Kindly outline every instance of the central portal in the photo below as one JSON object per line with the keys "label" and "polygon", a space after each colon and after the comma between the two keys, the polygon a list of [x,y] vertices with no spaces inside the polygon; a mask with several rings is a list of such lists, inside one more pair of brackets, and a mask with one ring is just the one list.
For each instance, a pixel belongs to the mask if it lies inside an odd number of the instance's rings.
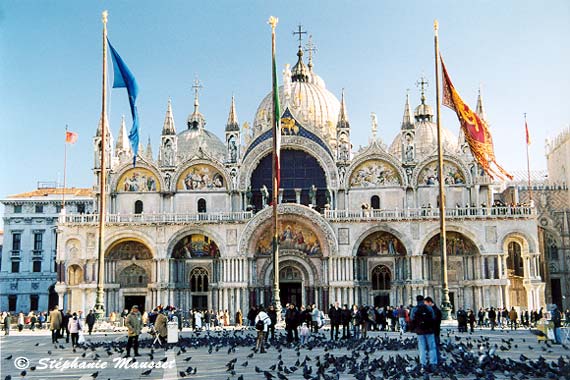
{"label": "central portal", "polygon": [[300,306],[302,303],[302,282],[280,282],[279,286],[280,288],[280,297],[282,308],[288,303],[293,303],[297,306]]}

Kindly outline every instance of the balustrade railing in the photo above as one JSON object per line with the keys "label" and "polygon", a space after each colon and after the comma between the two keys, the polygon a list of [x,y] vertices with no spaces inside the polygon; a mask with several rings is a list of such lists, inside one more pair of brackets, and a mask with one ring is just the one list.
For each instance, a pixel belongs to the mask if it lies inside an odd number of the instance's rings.
{"label": "balustrade railing", "polygon": [[[239,211],[237,212],[201,213],[193,213],[181,214],[167,213],[155,214],[151,213],[147,214],[143,213],[139,214],[106,214],[106,223],[114,224],[127,223],[170,223],[209,222],[242,221],[249,220],[254,214],[250,211]],[[99,214],[69,214],[61,217],[63,223],[91,224],[99,223]]]}

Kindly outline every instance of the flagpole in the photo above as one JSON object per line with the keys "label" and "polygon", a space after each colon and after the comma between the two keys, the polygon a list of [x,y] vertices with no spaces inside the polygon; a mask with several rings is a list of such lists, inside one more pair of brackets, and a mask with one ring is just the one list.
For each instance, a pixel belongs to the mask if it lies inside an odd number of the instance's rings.
{"label": "flagpole", "polygon": [[278,91],[275,62],[276,48],[275,28],[278,22],[277,18],[271,16],[269,20],[272,31],[272,73],[273,105],[273,156],[272,175],[273,187],[272,195],[273,229],[273,262],[274,282],[273,297],[278,319],[280,319],[282,310],[280,298],[279,271],[279,250],[278,217],[278,198],[279,188],[277,168],[278,153],[277,140],[280,130],[277,128],[279,116],[275,114],[279,106],[276,102],[277,98],[275,92]]}
{"label": "flagpole", "polygon": [[527,122],[526,115],[526,113],[524,113],[525,125],[525,130],[526,148],[527,170],[528,187],[529,191],[529,202],[531,207],[533,204],[533,194],[531,185],[530,164],[530,160],[529,149],[530,141]]}
{"label": "flagpole", "polygon": [[106,97],[107,75],[107,23],[108,13],[105,9],[102,14],[103,32],[103,58],[102,81],[102,101],[101,124],[101,148],[100,171],[99,198],[99,209],[98,264],[97,289],[95,306],[95,310],[98,320],[102,320],[105,314],[104,295],[104,234],[106,198],[105,192],[106,182],[106,132]]}
{"label": "flagpole", "polygon": [[64,216],[65,214],[65,199],[66,179],[66,172],[67,152],[67,144],[68,146],[67,139],[68,126],[67,123],[65,129],[64,150],[64,158],[63,179],[63,184],[62,199],[61,212]]}
{"label": "flagpole", "polygon": [[445,204],[445,192],[443,168],[443,159],[442,134],[440,115],[441,102],[440,97],[439,60],[438,25],[438,21],[434,20],[434,37],[435,59],[436,105],[437,138],[438,142],[438,165],[439,199],[440,225],[440,239],[441,259],[442,295],[441,308],[443,320],[451,319],[451,308],[449,296],[447,264],[446,235]]}

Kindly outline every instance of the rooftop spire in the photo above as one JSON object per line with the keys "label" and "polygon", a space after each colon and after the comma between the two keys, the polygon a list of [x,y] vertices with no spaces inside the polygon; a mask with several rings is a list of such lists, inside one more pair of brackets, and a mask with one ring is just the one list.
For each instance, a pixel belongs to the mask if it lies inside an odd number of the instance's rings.
{"label": "rooftop spire", "polygon": [[476,113],[481,119],[486,120],[486,115],[483,104],[481,89],[481,87],[479,87],[478,94],[476,109]]}
{"label": "rooftop spire", "polygon": [[122,115],[121,124],[119,131],[118,138],[116,144],[116,150],[117,152],[121,151],[125,151],[126,152],[130,151],[130,144],[129,142],[126,128],[125,117],[126,116]]}
{"label": "rooftop spire", "polygon": [[204,128],[206,122],[204,117],[199,111],[199,90],[204,87],[196,75],[192,88],[194,89],[194,109],[193,113],[189,116],[187,124],[188,124],[188,129],[199,128]]}
{"label": "rooftop spire", "polygon": [[176,131],[172,112],[171,102],[171,98],[169,96],[168,102],[167,109],[163,126],[162,134],[163,136],[168,135],[175,135]]}
{"label": "rooftop spire", "polygon": [[312,39],[312,35],[309,35],[307,44],[306,45],[304,49],[308,54],[308,67],[310,72],[312,72],[313,64],[312,60],[313,56],[313,55],[317,50],[316,46],[313,44]]}
{"label": "rooftop spire", "polygon": [[342,90],[341,97],[341,101],[339,115],[338,119],[337,128],[349,128],[350,126],[347,113],[346,108],[344,93],[344,87]]}
{"label": "rooftop spire", "polygon": [[235,107],[235,100],[233,95],[232,95],[230,111],[229,113],[227,122],[226,127],[226,131],[239,131],[239,124]]}
{"label": "rooftop spire", "polygon": [[432,107],[426,104],[426,100],[425,91],[428,85],[426,78],[422,75],[421,79],[415,84],[420,87],[421,97],[421,104],[417,107],[416,107],[414,116],[417,121],[427,121],[431,122],[433,118],[434,113]]}
{"label": "rooftop spire", "polygon": [[153,154],[152,149],[150,136],[148,136],[148,139],[146,151],[146,157],[150,160],[152,160],[153,156]]}
{"label": "rooftop spire", "polygon": [[406,100],[401,129],[412,129],[414,126],[412,119],[412,115],[410,102],[409,97],[409,89],[406,94]]}
{"label": "rooftop spire", "polygon": [[304,63],[302,58],[303,54],[302,43],[302,35],[308,33],[302,30],[302,26],[300,24],[298,27],[298,31],[294,31],[292,35],[298,35],[299,43],[297,55],[298,57],[298,61],[292,70],[292,82],[308,82],[309,78],[309,69]]}

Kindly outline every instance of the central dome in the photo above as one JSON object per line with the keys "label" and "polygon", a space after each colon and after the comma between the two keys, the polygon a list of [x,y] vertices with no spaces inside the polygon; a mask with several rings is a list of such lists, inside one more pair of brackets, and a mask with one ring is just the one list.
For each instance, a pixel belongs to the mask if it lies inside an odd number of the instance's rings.
{"label": "central dome", "polygon": [[[312,67],[305,66],[300,55],[299,61],[293,69],[293,75],[287,64],[283,74],[283,85],[279,87],[279,96],[281,113],[288,108],[299,123],[304,127],[320,137],[331,146],[335,146],[336,134],[336,128],[340,107],[340,102],[331,92],[327,90],[324,81],[312,71]],[[271,92],[263,100],[257,110],[254,122],[254,138],[271,127],[273,108]]]}

